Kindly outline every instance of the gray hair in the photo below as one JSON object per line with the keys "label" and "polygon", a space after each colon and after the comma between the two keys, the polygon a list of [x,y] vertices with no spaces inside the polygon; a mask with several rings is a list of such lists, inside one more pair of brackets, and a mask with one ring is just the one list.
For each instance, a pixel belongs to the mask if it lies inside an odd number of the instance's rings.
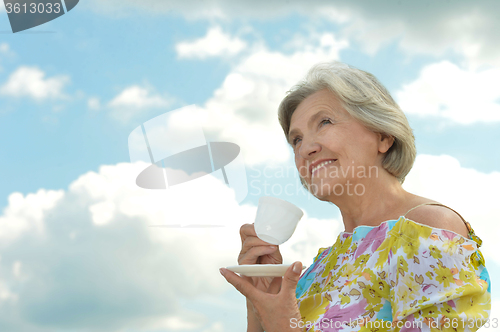
{"label": "gray hair", "polygon": [[329,63],[320,63],[312,67],[303,81],[293,87],[279,105],[278,114],[279,121],[287,138],[290,130],[290,124],[292,116],[299,104],[309,96],[325,88],[332,92],[339,100],[347,112],[371,131],[388,135],[394,137],[394,143],[386,153],[382,165],[389,173],[393,175],[402,183],[412,167],[416,156],[415,139],[411,128],[405,115],[393,99],[385,87],[371,74],[340,62],[333,62]]}

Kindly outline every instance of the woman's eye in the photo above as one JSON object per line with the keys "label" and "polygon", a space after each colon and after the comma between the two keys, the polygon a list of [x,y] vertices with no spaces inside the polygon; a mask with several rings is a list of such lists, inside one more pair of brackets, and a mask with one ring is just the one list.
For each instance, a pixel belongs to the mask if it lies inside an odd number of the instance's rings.
{"label": "woman's eye", "polygon": [[301,139],[297,137],[295,138],[294,138],[292,142],[293,146],[297,146],[296,145],[300,140]]}
{"label": "woman's eye", "polygon": [[320,125],[322,125],[326,123],[332,123],[330,119],[323,119],[320,123]]}

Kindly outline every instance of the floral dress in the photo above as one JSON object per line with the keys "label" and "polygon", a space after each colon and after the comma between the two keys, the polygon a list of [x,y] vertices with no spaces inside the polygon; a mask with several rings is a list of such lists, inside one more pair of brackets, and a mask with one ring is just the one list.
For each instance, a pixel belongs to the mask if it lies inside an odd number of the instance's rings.
{"label": "floral dress", "polygon": [[332,247],[320,249],[312,264],[301,277],[297,286],[296,295],[303,325],[307,331],[475,331],[488,321],[491,307],[491,284],[482,255],[478,249],[482,243],[467,223],[470,240],[454,232],[419,224],[402,216],[397,220],[389,220],[376,227],[366,226],[356,227],[353,233],[341,232]]}

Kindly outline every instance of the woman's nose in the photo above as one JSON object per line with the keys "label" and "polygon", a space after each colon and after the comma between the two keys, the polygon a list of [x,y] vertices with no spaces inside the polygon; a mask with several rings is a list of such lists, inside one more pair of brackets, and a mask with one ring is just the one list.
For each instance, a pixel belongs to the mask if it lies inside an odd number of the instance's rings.
{"label": "woman's nose", "polygon": [[321,151],[321,145],[314,140],[303,140],[302,144],[301,144],[299,152],[302,158],[306,159],[306,160],[310,159],[313,155]]}

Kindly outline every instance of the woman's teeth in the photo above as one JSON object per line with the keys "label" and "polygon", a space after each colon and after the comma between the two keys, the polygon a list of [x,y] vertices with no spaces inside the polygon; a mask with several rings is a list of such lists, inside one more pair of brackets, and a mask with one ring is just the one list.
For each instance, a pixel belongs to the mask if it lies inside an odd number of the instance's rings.
{"label": "woman's teeth", "polygon": [[330,163],[334,161],[335,160],[331,160],[323,162],[322,163],[313,168],[311,173],[313,174],[316,170],[324,166],[325,166]]}

